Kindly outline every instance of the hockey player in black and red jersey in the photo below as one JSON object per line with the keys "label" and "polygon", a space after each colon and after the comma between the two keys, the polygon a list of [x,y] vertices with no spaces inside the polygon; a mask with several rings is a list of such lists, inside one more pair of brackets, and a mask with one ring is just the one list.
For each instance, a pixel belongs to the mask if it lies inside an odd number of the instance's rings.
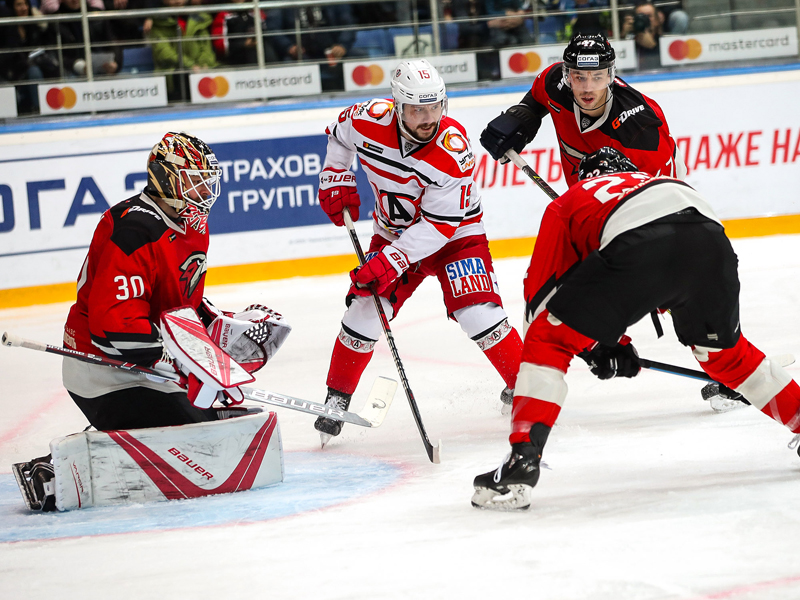
{"label": "hockey player in black and red jersey", "polygon": [[[67,348],[155,368],[174,375],[180,369],[163,348],[159,320],[164,311],[188,305],[198,312],[213,341],[250,372],[261,368],[282,343],[291,328],[282,321],[280,315],[263,306],[255,304],[236,314],[220,311],[203,297],[209,236],[207,221],[209,212],[219,194],[221,170],[213,151],[202,140],[184,133],[168,133],[152,148],[147,161],[147,184],[143,192],[117,204],[104,213],[96,229],[77,281],[77,302],[71,307],[64,331],[64,344]],[[212,421],[223,415],[214,408],[196,406],[201,397],[208,406],[209,391],[197,377],[188,372],[180,384],[162,380],[150,380],[139,374],[67,358],[63,358],[62,377],[66,390],[94,428],[101,431],[169,426]],[[54,495],[45,493],[53,471],[49,456],[14,466],[21,488],[27,485],[28,499],[34,499],[32,508],[53,510]],[[229,403],[241,402],[240,390],[218,388],[216,397]]]}
{"label": "hockey player in black and red jersey", "polygon": [[498,469],[474,478],[474,506],[504,510],[528,508],[532,489],[537,484],[543,447],[565,401],[567,390],[564,376],[574,355],[580,355],[600,379],[636,376],[640,371],[638,356],[624,331],[654,309],[669,309],[679,341],[690,348],[704,371],[717,381],[737,391],[754,406],[795,433],[800,433],[800,387],[780,365],[770,360],[743,336],[740,328],[737,259],[724,230],[708,203],[692,188],[679,180],[642,173],[616,149],[603,148],[580,161],[579,182],[546,208],[524,286],[526,302],[526,332],[512,410],[511,453]]}
{"label": "hockey player in black and red jersey", "polygon": [[[383,330],[368,287],[375,286],[388,318],[392,318],[427,276],[437,276],[442,289],[447,312],[478,345],[507,385],[501,397],[510,402],[521,351],[521,340],[502,307],[483,224],[480,193],[473,180],[474,156],[464,127],[447,115],[446,87],[436,69],[425,60],[403,61],[394,71],[391,83],[392,99],[375,99],[346,108],[328,128],[328,150],[320,179],[319,198],[321,206],[337,226],[343,225],[343,209],[347,207],[354,220],[358,219],[361,202],[350,167],[357,155],[374,192],[373,235],[365,265],[352,271],[346,312],[335,344],[327,379],[328,391],[326,403],[346,408]],[[324,444],[340,432],[343,423],[320,417],[315,424]]]}
{"label": "hockey player in black and red jersey", "polygon": [[563,62],[550,65],[536,77],[531,89],[522,100],[491,121],[481,134],[480,142],[494,159],[506,162],[505,152],[512,149],[519,153],[533,140],[547,114],[551,114],[558,140],[564,176],[569,187],[578,180],[578,165],[583,157],[603,147],[612,147],[622,152],[642,171],[655,176],[662,175],[685,179],[686,169],[680,150],[671,136],[664,114],[657,103],[628,85],[616,75],[615,51],[604,34],[575,34],[563,53]]}

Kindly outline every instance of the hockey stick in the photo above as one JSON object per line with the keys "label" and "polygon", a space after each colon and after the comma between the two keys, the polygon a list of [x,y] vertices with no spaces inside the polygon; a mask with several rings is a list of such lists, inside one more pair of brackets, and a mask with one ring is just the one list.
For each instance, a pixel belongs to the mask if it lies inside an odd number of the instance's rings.
{"label": "hockey stick", "polygon": [[[401,361],[396,346],[387,318],[379,297],[373,286],[369,286],[372,296],[386,338],[414,418],[428,456],[431,462],[436,464],[440,464],[441,439],[437,446],[433,446],[424,428],[416,401],[410,387]],[[360,264],[364,265],[366,260],[348,209],[344,208],[343,213],[344,220]]]}
{"label": "hockey stick", "polygon": [[518,168],[524,173],[543,191],[549,196],[551,200],[556,200],[559,196],[527,163],[517,152],[511,149],[505,152],[505,156]]}
{"label": "hockey stick", "polygon": [[[365,427],[374,428],[380,426],[393,399],[397,385],[396,381],[378,376],[364,407],[360,413],[349,412],[321,404],[255,388],[240,387],[246,399],[265,404],[273,405],[346,422]],[[177,383],[181,380],[180,375],[167,373],[150,368],[105,357],[33,341],[5,332],[2,336],[2,345],[10,347],[21,347],[68,357],[84,362],[123,370]]]}

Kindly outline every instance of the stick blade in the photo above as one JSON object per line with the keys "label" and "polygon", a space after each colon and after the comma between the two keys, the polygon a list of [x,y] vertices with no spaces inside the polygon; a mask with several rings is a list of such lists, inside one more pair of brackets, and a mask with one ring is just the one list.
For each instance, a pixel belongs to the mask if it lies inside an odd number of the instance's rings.
{"label": "stick blade", "polygon": [[442,443],[440,439],[437,445],[432,448],[430,459],[433,464],[441,464],[441,451]]}
{"label": "stick blade", "polygon": [[379,427],[382,423],[392,403],[398,385],[397,381],[382,376],[378,376],[375,381],[363,409],[357,414],[364,419],[370,422],[372,427]]}

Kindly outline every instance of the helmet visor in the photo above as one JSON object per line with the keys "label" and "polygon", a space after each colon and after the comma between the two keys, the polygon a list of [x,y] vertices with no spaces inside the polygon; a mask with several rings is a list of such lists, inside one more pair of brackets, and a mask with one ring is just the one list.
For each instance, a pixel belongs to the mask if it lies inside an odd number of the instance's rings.
{"label": "helmet visor", "polygon": [[192,204],[207,214],[220,194],[220,175],[221,171],[218,169],[204,170],[181,169],[180,172],[181,195],[184,200]]}
{"label": "helmet visor", "polygon": [[600,91],[610,86],[613,80],[614,75],[611,68],[607,68],[598,70],[583,70],[565,67],[564,71],[565,79],[574,92],[591,92]]}
{"label": "helmet visor", "polygon": [[438,102],[423,104],[418,104],[402,103],[400,106],[400,116],[403,130],[416,140],[422,142],[428,141],[434,137],[438,130],[439,124],[441,120],[446,114],[446,99]]}

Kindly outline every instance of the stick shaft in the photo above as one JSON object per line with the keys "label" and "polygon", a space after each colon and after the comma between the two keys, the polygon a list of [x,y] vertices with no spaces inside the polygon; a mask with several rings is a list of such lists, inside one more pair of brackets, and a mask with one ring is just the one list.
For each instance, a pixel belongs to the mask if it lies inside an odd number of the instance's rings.
{"label": "stick shaft", "polygon": [[[381,303],[380,298],[373,286],[370,286],[372,297],[397,370],[414,418],[428,456],[431,462],[438,462],[438,453],[430,441],[424,427],[418,407],[404,370],[386,314]],[[365,261],[365,257],[349,211],[346,207],[343,211],[344,221],[360,263],[363,267]]]}
{"label": "stick shaft", "polygon": [[508,150],[505,154],[511,161],[516,166],[525,174],[543,191],[548,195],[552,201],[560,197],[539,175],[538,175],[516,151],[512,150]]}

